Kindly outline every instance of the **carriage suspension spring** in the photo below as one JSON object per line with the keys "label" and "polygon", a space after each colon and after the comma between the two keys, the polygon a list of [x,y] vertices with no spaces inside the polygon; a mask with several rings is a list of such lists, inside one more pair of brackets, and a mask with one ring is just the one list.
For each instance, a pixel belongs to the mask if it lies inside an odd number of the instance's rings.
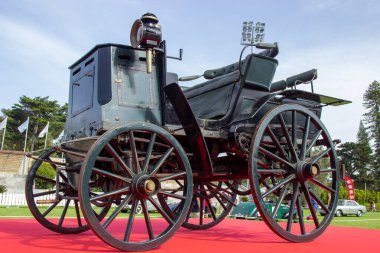
{"label": "carriage suspension spring", "polygon": [[251,143],[252,135],[243,132],[243,133],[238,134],[237,139],[237,141],[240,147],[243,151],[247,153],[249,152]]}

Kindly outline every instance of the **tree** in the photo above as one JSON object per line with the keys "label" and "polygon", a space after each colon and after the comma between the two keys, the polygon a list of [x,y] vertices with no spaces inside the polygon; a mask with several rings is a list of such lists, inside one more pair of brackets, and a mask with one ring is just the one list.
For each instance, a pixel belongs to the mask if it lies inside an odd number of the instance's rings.
{"label": "tree", "polygon": [[26,96],[22,96],[17,104],[13,105],[10,109],[3,109],[2,111],[4,115],[8,116],[7,133],[5,137],[4,149],[19,150],[23,150],[25,135],[25,133],[21,135],[17,128],[30,116],[29,130],[28,131],[27,150],[31,151],[43,148],[44,143],[44,139],[38,139],[38,135],[49,121],[50,122],[48,140],[51,141],[53,137],[57,137],[63,128],[67,113],[67,104],[60,106],[57,101],[53,101],[49,100],[49,97],[40,97],[30,98]]}
{"label": "tree", "polygon": [[363,104],[367,112],[364,114],[365,122],[366,123],[372,140],[374,144],[374,161],[373,165],[374,173],[375,177],[380,177],[380,83],[377,81],[373,81],[369,86],[365,93],[363,97]]}
{"label": "tree", "polygon": [[348,142],[340,144],[337,150],[337,154],[339,157],[342,163],[345,167],[345,171],[347,175],[354,178],[358,173],[357,160],[358,162],[357,153],[358,146],[356,143],[352,142]]}
{"label": "tree", "polygon": [[357,155],[356,167],[357,165],[358,176],[361,180],[368,181],[368,176],[373,173],[371,173],[373,157],[372,155],[372,151],[370,143],[370,139],[365,127],[362,121],[360,121],[359,130],[358,129],[357,140],[357,145],[356,149]]}

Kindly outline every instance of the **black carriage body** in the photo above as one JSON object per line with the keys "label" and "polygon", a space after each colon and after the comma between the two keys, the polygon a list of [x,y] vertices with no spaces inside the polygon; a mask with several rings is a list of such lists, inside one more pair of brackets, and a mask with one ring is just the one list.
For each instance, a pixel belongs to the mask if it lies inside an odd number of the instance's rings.
{"label": "black carriage body", "polygon": [[65,126],[65,141],[76,140],[81,138],[95,136],[105,131],[120,125],[133,122],[150,122],[158,125],[162,124],[159,93],[158,76],[155,63],[153,64],[152,73],[147,73],[146,68],[146,64],[145,51],[122,45],[112,44],[103,44],[95,47],[70,67],[70,88],[69,97],[68,114]]}
{"label": "black carriage body", "polygon": [[[70,67],[70,83],[68,113],[65,125],[65,134],[61,146],[70,152],[65,153],[66,162],[73,168],[80,168],[84,158],[77,153],[86,154],[99,135],[112,128],[132,122],[150,122],[158,125],[162,125],[161,103],[159,93],[160,76],[154,62],[151,73],[147,73],[145,51],[128,46],[115,44],[104,44],[96,46]],[[68,174],[72,187],[76,188],[79,174],[74,172]]]}

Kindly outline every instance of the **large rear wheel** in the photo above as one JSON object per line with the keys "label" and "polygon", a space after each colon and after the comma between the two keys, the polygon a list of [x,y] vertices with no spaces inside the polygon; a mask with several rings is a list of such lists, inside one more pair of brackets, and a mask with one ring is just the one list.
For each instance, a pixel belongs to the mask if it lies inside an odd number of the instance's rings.
{"label": "large rear wheel", "polygon": [[[267,112],[258,124],[253,135],[249,165],[249,176],[253,197],[261,216],[266,223],[276,234],[289,241],[298,242],[310,241],[321,235],[328,226],[334,215],[339,194],[339,172],[337,158],[333,143],[326,128],[315,113],[299,105],[286,104],[278,106]],[[323,209],[325,216],[320,216],[316,211],[318,206]],[[305,221],[309,215],[311,222]],[[288,213],[284,217],[283,213]]]}

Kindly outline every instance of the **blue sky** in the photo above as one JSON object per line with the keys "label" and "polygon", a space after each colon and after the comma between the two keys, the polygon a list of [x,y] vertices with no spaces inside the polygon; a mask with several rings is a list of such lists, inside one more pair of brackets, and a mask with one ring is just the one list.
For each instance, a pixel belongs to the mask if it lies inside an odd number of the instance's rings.
{"label": "blue sky", "polygon": [[[266,42],[278,42],[280,47],[279,64],[275,78],[277,80],[314,68],[318,69],[319,76],[314,85],[317,93],[338,97],[353,101],[350,105],[325,108],[322,117],[333,138],[339,138],[343,141],[355,141],[360,119],[364,111],[362,104],[363,93],[371,82],[380,79],[380,2],[375,0],[338,0],[260,1],[252,0],[242,1],[234,0],[206,1],[164,0],[160,1],[138,0],[64,0],[2,0],[0,6],[0,108],[10,108],[23,94],[30,97],[41,96],[48,96],[62,104],[68,100],[69,66],[95,45],[107,42],[129,44],[129,34],[132,23],[144,13],[149,11],[157,15],[163,28],[163,36],[167,43],[169,55],[177,55],[179,47],[184,49],[184,61],[169,60],[168,70],[177,73],[181,76],[200,74],[207,69],[220,67],[237,61],[242,47],[240,43],[242,21],[252,20],[266,22]],[[309,86],[302,86],[307,90]]]}

